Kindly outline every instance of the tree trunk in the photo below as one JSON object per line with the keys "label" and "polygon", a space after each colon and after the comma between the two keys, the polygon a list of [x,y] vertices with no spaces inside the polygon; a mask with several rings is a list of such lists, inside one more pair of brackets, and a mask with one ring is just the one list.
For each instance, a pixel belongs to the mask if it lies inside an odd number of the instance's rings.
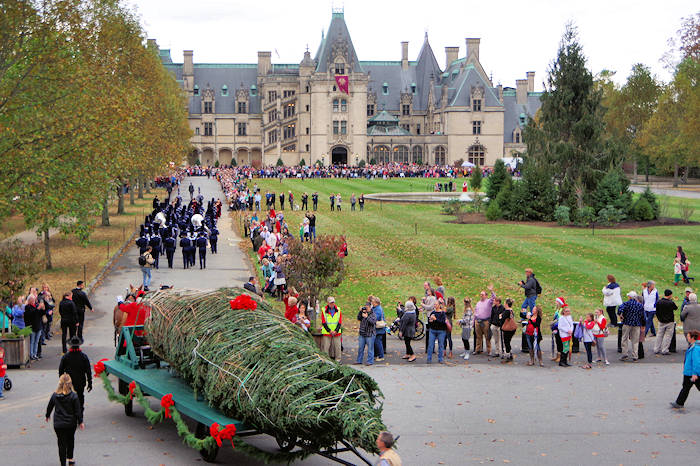
{"label": "tree trunk", "polygon": [[637,183],[638,181],[638,162],[636,156],[633,161],[633,183]]}
{"label": "tree trunk", "polygon": [[134,192],[136,182],[136,178],[135,177],[131,177],[129,181],[129,201],[130,205],[135,205]]}
{"label": "tree trunk", "polygon": [[146,194],[151,194],[151,182],[150,177],[145,176],[144,179],[145,184]]}
{"label": "tree trunk", "polygon": [[681,179],[681,183],[683,184],[687,184],[688,182],[688,177],[690,169],[689,165],[684,168],[684,171]]}
{"label": "tree trunk", "polygon": [[138,179],[138,199],[142,199],[144,198],[143,193],[143,180],[144,180],[143,176],[139,176]]}
{"label": "tree trunk", "polygon": [[646,157],[646,168],[645,179],[646,183],[649,183],[650,165],[650,161],[649,157]]}
{"label": "tree trunk", "polygon": [[117,188],[118,200],[118,204],[117,215],[123,215],[124,213],[124,199],[123,184],[120,180]]}
{"label": "tree trunk", "polygon": [[673,184],[673,188],[678,187],[678,176],[679,168],[678,163],[674,163],[674,171]]}
{"label": "tree trunk", "polygon": [[43,233],[44,238],[45,258],[46,270],[52,270],[52,264],[50,246],[50,239],[49,228],[45,228],[47,229]]}
{"label": "tree trunk", "polygon": [[109,211],[108,195],[105,195],[105,196],[102,203],[102,218],[101,225],[104,226],[110,226]]}

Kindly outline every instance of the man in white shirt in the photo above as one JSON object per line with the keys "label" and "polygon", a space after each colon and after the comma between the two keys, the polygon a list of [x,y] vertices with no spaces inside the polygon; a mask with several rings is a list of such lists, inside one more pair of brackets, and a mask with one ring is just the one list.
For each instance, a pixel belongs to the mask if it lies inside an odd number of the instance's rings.
{"label": "man in white shirt", "polygon": [[646,286],[643,291],[643,297],[644,315],[646,323],[645,330],[645,337],[651,329],[652,336],[656,336],[656,330],[654,326],[653,321],[656,311],[656,304],[658,301],[658,291],[655,287],[655,281],[649,280],[646,284]]}

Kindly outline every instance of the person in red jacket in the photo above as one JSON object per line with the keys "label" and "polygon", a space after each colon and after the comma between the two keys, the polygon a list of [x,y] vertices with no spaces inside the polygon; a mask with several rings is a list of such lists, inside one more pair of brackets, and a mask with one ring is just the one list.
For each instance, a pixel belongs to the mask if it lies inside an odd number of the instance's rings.
{"label": "person in red jacket", "polygon": [[284,296],[285,310],[285,318],[293,322],[295,316],[299,313],[297,304],[298,300],[298,293],[292,288],[289,293]]}
{"label": "person in red jacket", "polygon": [[6,372],[7,366],[4,361],[4,348],[0,347],[0,400],[4,399],[3,391]]}

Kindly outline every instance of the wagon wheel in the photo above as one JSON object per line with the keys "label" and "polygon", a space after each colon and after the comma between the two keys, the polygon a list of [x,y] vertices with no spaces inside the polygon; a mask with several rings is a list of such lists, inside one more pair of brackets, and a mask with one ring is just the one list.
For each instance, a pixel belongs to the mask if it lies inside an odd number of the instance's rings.
{"label": "wagon wheel", "polygon": [[[121,395],[127,395],[129,392],[129,388],[127,383],[119,378],[118,385],[118,390]],[[133,416],[133,401],[131,398],[124,406],[125,415],[131,417]]]}
{"label": "wagon wheel", "polygon": [[11,390],[12,388],[12,382],[9,378],[5,377],[4,384],[4,390],[7,391]]}
{"label": "wagon wheel", "polygon": [[276,435],[275,438],[280,450],[284,452],[289,452],[295,447],[296,443],[296,438],[286,437],[280,435]]}
{"label": "wagon wheel", "polygon": [[422,321],[421,320],[417,320],[416,325],[416,330],[415,335],[413,339],[415,340],[419,340],[423,338],[424,336],[424,325]]}
{"label": "wagon wheel", "polygon": [[[214,462],[218,453],[219,449],[218,445],[213,445],[211,449],[204,448],[199,450],[200,455],[204,461],[209,463]],[[208,433],[208,429],[206,425],[198,421],[195,432],[195,436],[199,439],[203,439],[207,437]]]}

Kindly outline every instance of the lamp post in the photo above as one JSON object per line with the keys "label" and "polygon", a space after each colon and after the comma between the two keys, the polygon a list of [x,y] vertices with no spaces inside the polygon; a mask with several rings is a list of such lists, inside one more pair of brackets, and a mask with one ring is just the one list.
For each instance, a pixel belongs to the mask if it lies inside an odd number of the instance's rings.
{"label": "lamp post", "polygon": [[356,161],[355,166],[357,167],[359,164],[359,157],[356,153],[355,155],[355,163]]}

